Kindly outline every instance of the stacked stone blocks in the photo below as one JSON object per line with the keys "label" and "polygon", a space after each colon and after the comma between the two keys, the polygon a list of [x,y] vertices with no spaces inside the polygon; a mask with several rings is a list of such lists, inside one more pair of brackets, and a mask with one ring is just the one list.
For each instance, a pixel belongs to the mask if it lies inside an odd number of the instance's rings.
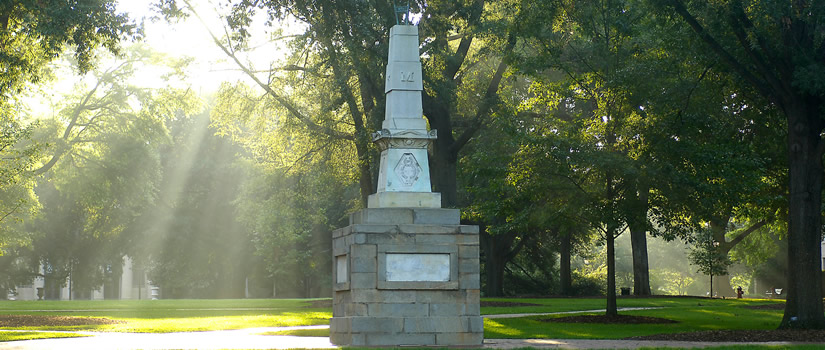
{"label": "stacked stone blocks", "polygon": [[[334,344],[356,346],[441,345],[481,345],[483,338],[483,325],[479,310],[480,286],[478,226],[459,225],[459,211],[455,209],[425,208],[370,208],[351,214],[349,226],[333,231],[333,249],[336,265],[333,269],[334,290],[333,315],[331,322],[331,340]],[[404,277],[399,280],[392,280],[387,255],[408,253],[412,259],[418,254],[438,256],[447,263],[436,280],[417,280]]]}

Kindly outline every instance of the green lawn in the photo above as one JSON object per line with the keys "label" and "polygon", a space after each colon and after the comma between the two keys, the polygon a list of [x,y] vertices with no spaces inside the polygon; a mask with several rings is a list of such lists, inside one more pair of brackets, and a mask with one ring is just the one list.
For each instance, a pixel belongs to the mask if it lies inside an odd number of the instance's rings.
{"label": "green lawn", "polygon": [[[15,329],[50,330],[83,330],[121,332],[182,332],[280,326],[325,325],[331,316],[330,308],[311,308],[312,300],[302,299],[263,299],[259,300],[177,300],[135,301],[0,301],[0,314],[102,317],[126,322],[112,325],[45,327],[16,327]],[[663,309],[620,312],[626,314],[661,317],[680,321],[675,324],[653,325],[598,325],[542,322],[541,319],[557,316],[538,316],[508,319],[485,319],[485,338],[571,338],[612,339],[669,332],[684,332],[714,329],[773,329],[779,324],[782,310],[752,310],[743,306],[782,302],[774,300],[712,300],[700,298],[658,298],[619,298],[618,307],[659,307]],[[604,309],[605,300],[600,298],[518,299],[484,299],[492,301],[532,303],[540,306],[494,307],[482,307],[483,315],[518,313],[544,313]],[[306,330],[285,333],[294,335],[323,336],[329,333],[325,330]],[[11,340],[7,337],[24,335],[12,335],[1,331],[8,328],[0,328],[4,341]],[[30,337],[47,337],[42,332]],[[66,336],[58,333],[49,337]]]}
{"label": "green lawn", "polygon": [[15,327],[15,329],[60,330],[81,330],[127,332],[149,332],[158,333],[240,329],[244,328],[328,324],[331,313],[330,308],[310,308],[312,299],[251,299],[249,300],[203,300],[109,301],[6,301],[0,302],[0,314],[27,315],[44,315],[102,317],[126,322],[121,324],[102,325],[34,327]]}
{"label": "green lawn", "polygon": [[[531,298],[484,298],[485,301],[519,302],[524,303],[536,304],[540,306],[500,307],[482,307],[480,312],[484,315],[520,313],[541,313],[604,309],[606,302],[605,298],[545,298],[541,299]],[[753,305],[773,303],[783,303],[785,300],[755,299],[715,299],[684,297],[624,298],[620,297],[617,301],[618,307],[690,307],[701,303],[706,306],[739,305]]]}
{"label": "green lawn", "polygon": [[[619,312],[623,314],[666,318],[679,322],[672,324],[601,324],[597,326],[591,324],[542,322],[541,320],[553,317],[563,317],[569,315],[547,316],[538,316],[509,319],[485,319],[485,338],[551,338],[574,339],[618,339],[633,336],[649,335],[663,333],[675,333],[708,330],[775,329],[781,320],[783,310],[757,310],[746,308],[746,306],[781,302],[770,300],[756,300],[673,298],[661,298],[641,299],[619,299],[619,307],[663,307],[662,309]],[[587,300],[571,299],[569,304],[590,305]]]}

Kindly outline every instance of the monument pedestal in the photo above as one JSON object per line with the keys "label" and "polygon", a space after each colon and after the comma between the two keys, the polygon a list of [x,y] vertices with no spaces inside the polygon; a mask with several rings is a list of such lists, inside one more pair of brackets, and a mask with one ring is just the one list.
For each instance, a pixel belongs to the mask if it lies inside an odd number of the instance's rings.
{"label": "monument pedestal", "polygon": [[483,323],[480,314],[480,280],[478,227],[459,224],[459,210],[435,208],[368,208],[350,215],[350,226],[333,231],[333,315],[330,326],[330,339],[335,344],[345,346],[398,346],[402,345],[479,346],[483,340]]}

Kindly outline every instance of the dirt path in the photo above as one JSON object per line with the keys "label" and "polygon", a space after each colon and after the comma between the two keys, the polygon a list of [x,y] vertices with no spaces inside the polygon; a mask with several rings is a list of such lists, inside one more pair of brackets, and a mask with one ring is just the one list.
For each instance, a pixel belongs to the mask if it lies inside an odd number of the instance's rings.
{"label": "dirt path", "polygon": [[[513,318],[536,316],[559,315],[567,314],[590,313],[594,313],[605,312],[605,309],[597,309],[595,310],[588,310],[566,311],[562,312],[540,313],[532,313],[510,314],[501,314],[483,315],[483,318],[488,319]],[[618,311],[626,311],[647,310],[660,309],[663,307],[625,307],[623,308],[618,308]]]}

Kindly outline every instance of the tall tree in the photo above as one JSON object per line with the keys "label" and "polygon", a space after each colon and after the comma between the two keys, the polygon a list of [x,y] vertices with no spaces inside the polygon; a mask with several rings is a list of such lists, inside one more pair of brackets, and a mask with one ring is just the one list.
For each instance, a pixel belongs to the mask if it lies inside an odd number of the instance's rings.
{"label": "tall tree", "polygon": [[423,61],[425,80],[423,99],[424,114],[432,129],[437,129],[439,134],[434,146],[431,170],[434,190],[442,193],[442,204],[446,207],[457,207],[457,168],[460,152],[481,128],[485,127],[503,99],[501,92],[508,65],[501,54],[511,51],[515,43],[515,37],[511,32],[515,16],[520,10],[520,3],[516,1],[465,0],[461,1],[427,1],[421,3],[422,18],[419,24],[423,43],[421,51],[428,56]]}
{"label": "tall tree", "polygon": [[[109,61],[109,66],[91,71],[70,94],[59,101],[57,119],[41,126],[58,135],[49,135],[50,139],[46,140],[51,144],[37,168],[33,169],[33,174],[40,175],[47,173],[64,157],[69,157],[102,140],[98,136],[122,132],[126,128],[133,126],[144,127],[165,136],[165,121],[177,117],[180,112],[186,113],[198,107],[199,103],[191,91],[172,88],[156,88],[149,86],[144,86],[134,79],[139,67],[153,66],[167,76],[158,78],[166,82],[176,81],[182,78],[180,69],[186,60],[176,60],[154,52],[140,44],[134,44],[124,53],[122,59]],[[143,135],[157,137],[145,131],[141,131]]]}
{"label": "tall tree", "polygon": [[297,172],[286,173],[265,163],[252,164],[251,177],[244,185],[240,194],[243,201],[239,206],[239,214],[246,228],[251,231],[255,252],[265,263],[266,272],[275,279],[275,296],[323,297],[331,292],[329,281],[331,268],[332,230],[345,225],[354,198],[357,198],[357,186],[340,166],[329,154],[321,155],[322,160],[316,161]]}
{"label": "tall tree", "polygon": [[[702,43],[681,39],[669,32],[674,28],[658,26],[654,16],[642,22],[644,28],[635,39],[645,47],[634,59],[630,70],[638,83],[632,84],[634,99],[652,127],[646,130],[646,169],[657,175],[645,177],[651,189],[649,201],[651,219],[658,221],[650,233],[671,239],[675,237],[690,238],[694,231],[703,230],[705,222],[713,228],[714,240],[720,243],[719,249],[725,252],[749,237],[754,230],[779,217],[777,211],[786,205],[781,203],[785,196],[781,184],[787,172],[782,170],[785,156],[781,141],[785,136],[782,118],[772,108],[751,103],[752,92],[742,89],[735,76],[713,69],[714,63],[693,64],[694,59],[685,60],[702,49]],[[755,226],[737,231],[735,236],[726,237],[729,217],[740,222],[749,221]],[[733,295],[732,288],[719,288],[720,295]],[[721,276],[719,286],[728,286],[727,276]]]}
{"label": "tall tree", "polygon": [[[785,195],[781,186],[777,186],[786,176],[780,165],[784,157],[774,144],[784,136],[782,131],[774,126],[781,123],[774,111],[749,104],[730,76],[711,71],[706,67],[681,64],[683,55],[669,55],[670,64],[654,63],[660,72],[667,71],[664,78],[650,77],[665,93],[653,92],[644,104],[647,116],[656,120],[658,132],[649,136],[651,158],[662,176],[652,181],[651,204],[651,217],[658,223],[653,233],[671,239],[677,237],[689,240],[695,231],[709,229],[721,252],[725,253],[747,238],[751,233],[777,218]],[[719,278],[719,295],[732,297],[733,293],[725,276]],[[731,233],[729,220],[751,221],[752,226]]]}
{"label": "tall tree", "polygon": [[177,118],[168,122],[173,141],[158,150],[163,174],[155,186],[160,190],[154,205],[141,212],[140,221],[131,227],[133,244],[139,247],[133,258],[147,268],[149,278],[160,288],[165,297],[178,298],[245,298],[246,278],[252,275],[253,265],[257,262],[252,255],[253,249],[249,232],[237,218],[239,192],[245,181],[248,169],[240,159],[243,150],[226,138],[215,135],[215,129],[210,127],[209,112],[205,111],[195,116]]}
{"label": "tall tree", "polygon": [[513,132],[514,118],[507,117],[495,118],[490,125],[496,126],[477,135],[480,141],[477,147],[469,146],[469,152],[462,161],[471,166],[462,167],[459,179],[466,184],[462,193],[467,206],[463,216],[466,221],[480,226],[480,247],[484,264],[482,290],[486,296],[502,296],[505,292],[505,280],[508,264],[513,263],[517,256],[540,241],[534,238],[538,228],[530,223],[530,218],[535,209],[532,192],[535,188],[526,186],[522,187],[508,176],[513,170],[514,156],[519,150],[518,136]]}
{"label": "tall tree", "polygon": [[[603,233],[607,250],[607,315],[617,314],[615,277],[614,240],[632,223],[637,234],[646,232],[648,203],[639,203],[648,198],[648,185],[639,180],[649,176],[645,168],[644,132],[647,122],[635,104],[631,90],[623,81],[631,61],[639,50],[635,37],[639,28],[638,24],[643,17],[638,7],[630,6],[629,2],[607,0],[584,3],[571,1],[555,1],[535,3],[523,10],[520,30],[524,36],[524,47],[516,51],[520,69],[546,79],[547,71],[552,69],[562,73],[566,78],[551,82],[544,79],[537,84],[537,104],[546,110],[559,111],[547,118],[557,118],[555,130],[547,135],[548,138],[568,138],[572,144],[561,157],[570,157],[583,180],[578,183],[591,201],[589,219],[592,226]],[[649,294],[649,283],[639,285],[638,291]],[[645,264],[647,259],[639,259],[636,263]],[[647,274],[645,266],[639,269]]]}
{"label": "tall tree", "polygon": [[[571,256],[576,248],[590,241],[590,230],[587,215],[580,215],[591,201],[578,185],[582,181],[581,174],[570,170],[575,167],[568,156],[570,143],[551,136],[559,130],[559,125],[550,118],[543,118],[532,112],[516,112],[525,105],[520,96],[530,95],[527,91],[517,89],[505,95],[511,97],[494,115],[489,125],[494,127],[479,132],[479,142],[472,145],[462,168],[462,181],[469,195],[467,216],[479,221],[486,228],[481,236],[485,262],[487,295],[503,290],[502,285],[497,288],[492,277],[496,269],[506,270],[509,264],[520,255],[528,255],[535,259],[532,264],[543,264],[549,258],[546,253],[551,251],[560,255],[558,290],[543,290],[568,295],[573,294],[572,285]],[[498,283],[506,283],[501,277]],[[542,271],[545,275],[550,271]]]}
{"label": "tall tree", "polygon": [[7,107],[0,101],[0,118],[2,125],[0,132],[0,222],[4,234],[0,235],[0,249],[10,241],[22,238],[13,222],[22,220],[35,212],[37,207],[37,201],[33,191],[35,178],[31,172],[43,150],[43,144],[33,142],[32,135],[36,128],[36,124],[24,125],[18,119],[16,111],[10,110],[1,111]]}
{"label": "tall tree", "polygon": [[294,280],[298,283],[275,283],[276,296],[321,296],[328,291],[328,284],[322,281],[329,278],[331,231],[346,224],[347,213],[357,206],[360,191],[357,184],[358,170],[352,168],[354,153],[346,144],[336,147],[315,140],[302,133],[303,127],[290,122],[278,123],[273,119],[271,106],[255,99],[258,95],[253,88],[238,84],[221,90],[212,113],[213,123],[219,133],[229,136],[245,149],[241,154],[249,176],[239,189],[237,212],[244,227],[250,232],[256,257],[265,261],[266,274],[276,281]]}
{"label": "tall tree", "polygon": [[158,169],[154,145],[136,136],[141,130],[133,129],[124,134],[112,133],[101,137],[106,141],[95,148],[76,153],[59,164],[57,169],[42,180],[36,190],[43,207],[41,215],[25,225],[34,233],[31,253],[33,269],[43,265],[48,299],[59,299],[58,288],[64,286],[67,277],[71,278],[71,298],[90,299],[92,290],[102,285],[107,273],[115,272],[110,267],[120,268],[123,257],[129,250],[121,238],[125,228],[132,223],[140,210],[150,204]]}
{"label": "tall tree", "polygon": [[825,148],[822,135],[825,125],[822,109],[825,98],[825,86],[818,83],[825,78],[825,38],[820,33],[825,21],[825,3],[814,1],[758,1],[736,0],[716,2],[673,0],[656,4],[667,15],[662,21],[688,26],[714,55],[695,55],[706,62],[710,59],[717,61],[740,79],[744,85],[758,93],[759,98],[753,98],[754,103],[769,103],[784,114],[787,125],[787,146],[789,175],[788,258],[790,266],[794,266],[788,273],[787,302],[780,328],[796,328],[819,329],[825,328],[825,317],[823,313],[820,265],[823,155]]}
{"label": "tall tree", "polygon": [[[0,199],[0,213],[3,219],[15,218],[37,206],[32,191],[34,181],[29,172],[36,161],[39,145],[31,143],[29,136],[33,129],[20,121],[21,116],[19,112],[21,103],[16,97],[26,89],[28,83],[36,82],[47,76],[48,64],[63,54],[67,46],[72,46],[80,74],[89,71],[96,61],[96,49],[102,46],[112,52],[119,52],[119,42],[125,38],[136,38],[140,36],[138,27],[129,21],[126,15],[116,13],[113,0],[66,1],[54,0],[41,1],[25,0],[11,0],[0,3],[0,133],[0,187],[4,195]],[[6,228],[0,236],[0,246],[7,237],[12,230]]]}
{"label": "tall tree", "polygon": [[[136,63],[148,64],[151,60],[146,51],[138,46],[127,51],[128,56],[121,60],[112,59],[110,69],[92,70],[89,76],[79,81],[73,91],[62,97],[57,111],[49,118],[43,118],[34,133],[33,140],[49,145],[38,159],[38,169],[31,172],[39,175],[37,193],[43,200],[43,213],[23,226],[34,233],[33,242],[35,249],[26,252],[35,273],[40,265],[45,266],[52,298],[69,273],[73,275],[73,289],[85,297],[103,278],[101,266],[121,266],[123,256],[130,253],[128,241],[125,237],[126,228],[132,224],[141,210],[153,202],[158,174],[157,148],[167,140],[166,120],[174,118],[181,112],[197,105],[189,92],[169,88],[157,89],[134,85],[133,77]],[[117,268],[104,271],[116,273]]]}

